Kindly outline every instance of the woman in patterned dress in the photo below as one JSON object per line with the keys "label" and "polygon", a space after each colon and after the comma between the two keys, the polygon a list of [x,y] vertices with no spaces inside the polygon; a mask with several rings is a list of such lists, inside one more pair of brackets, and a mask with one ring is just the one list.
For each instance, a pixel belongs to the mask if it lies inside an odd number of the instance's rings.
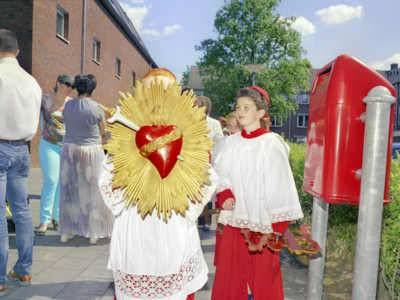
{"label": "woman in patterned dress", "polygon": [[59,232],[61,236],[60,241],[64,243],[71,239],[74,235],[78,235],[89,238],[89,244],[95,244],[99,238],[110,237],[112,232],[113,216],[104,203],[99,190],[97,182],[104,155],[102,145],[105,123],[103,111],[94,100],[90,98],[97,84],[96,79],[92,74],[87,75],[79,75],[75,77],[74,86],[78,93],[78,97],[69,101],[65,106],[63,113],[66,127],[66,133],[61,156],[60,215]]}

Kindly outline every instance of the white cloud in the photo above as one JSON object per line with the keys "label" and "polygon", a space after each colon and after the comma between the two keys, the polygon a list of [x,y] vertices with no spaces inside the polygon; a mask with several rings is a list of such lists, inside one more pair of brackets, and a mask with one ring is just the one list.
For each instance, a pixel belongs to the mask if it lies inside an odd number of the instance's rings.
{"label": "white cloud", "polygon": [[177,31],[181,30],[181,25],[177,24],[176,24],[169,26],[170,25],[165,26],[163,30],[163,35],[167,36]]}
{"label": "white cloud", "polygon": [[392,63],[396,63],[400,65],[400,53],[395,53],[390,57],[383,61],[377,61],[370,64],[371,67],[377,70],[389,70]]}
{"label": "white cloud", "polygon": [[295,30],[299,32],[304,36],[314,34],[316,31],[315,27],[312,22],[311,22],[304,17],[299,17],[292,23],[291,27]]}
{"label": "white cloud", "polygon": [[143,4],[139,6],[137,4],[145,3],[146,0],[130,0],[129,5],[126,0],[126,2],[120,2],[121,7],[122,7],[133,24],[135,28],[141,36],[157,37],[162,36],[167,36],[172,34],[182,29],[181,25],[177,24],[165,26],[161,34],[155,27],[155,23],[150,24],[150,27],[145,26],[145,20],[148,16],[149,12],[153,6],[149,5],[147,6]]}
{"label": "white cloud", "polygon": [[362,6],[353,7],[346,5],[338,5],[336,6],[330,6],[326,8],[318,10],[315,14],[320,17],[322,22],[326,24],[337,24],[344,23],[351,20],[356,18],[360,19],[362,15]]}
{"label": "white cloud", "polygon": [[156,37],[160,36],[160,34],[157,30],[153,29],[144,29],[139,33],[143,36],[149,36]]}
{"label": "white cloud", "polygon": [[137,30],[140,34],[143,27],[143,24],[144,20],[149,12],[151,8],[151,6],[144,6],[146,5],[140,6],[131,6],[125,3],[120,3],[121,7],[122,7],[133,24],[136,30]]}

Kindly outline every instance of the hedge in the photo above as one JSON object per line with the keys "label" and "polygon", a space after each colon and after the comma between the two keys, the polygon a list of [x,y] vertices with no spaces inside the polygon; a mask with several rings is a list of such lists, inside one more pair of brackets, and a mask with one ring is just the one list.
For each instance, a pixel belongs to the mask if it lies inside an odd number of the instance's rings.
{"label": "hedge", "polygon": [[[384,284],[392,299],[400,299],[400,161],[392,161],[390,184],[390,194],[391,204],[385,206],[383,211],[380,259],[380,273]],[[333,228],[338,242],[347,245],[347,250],[349,255],[353,255],[356,236],[356,228],[358,216],[358,206],[340,205],[330,205],[328,219],[329,224],[327,228]],[[289,160],[298,192],[300,201],[305,217],[304,223],[311,223],[312,207],[312,196],[304,192],[301,187],[303,182],[306,145],[287,142],[291,149]],[[328,240],[330,232],[328,229]]]}

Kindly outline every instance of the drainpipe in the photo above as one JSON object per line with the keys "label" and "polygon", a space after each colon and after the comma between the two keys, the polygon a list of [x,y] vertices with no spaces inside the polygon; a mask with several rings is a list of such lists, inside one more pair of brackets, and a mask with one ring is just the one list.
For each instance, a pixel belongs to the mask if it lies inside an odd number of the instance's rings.
{"label": "drainpipe", "polygon": [[85,74],[85,52],[86,44],[85,39],[86,41],[86,0],[83,0],[83,7],[82,26],[82,40],[81,59],[81,74]]}

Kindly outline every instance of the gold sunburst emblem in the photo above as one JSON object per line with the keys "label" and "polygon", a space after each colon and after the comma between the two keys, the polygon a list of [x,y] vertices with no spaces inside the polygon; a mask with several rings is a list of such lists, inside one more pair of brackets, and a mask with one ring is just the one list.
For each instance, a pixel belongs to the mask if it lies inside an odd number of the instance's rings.
{"label": "gold sunburst emblem", "polygon": [[[121,98],[119,100],[121,114],[140,129],[136,131],[118,122],[108,125],[106,130],[110,132],[111,137],[104,146],[110,156],[109,162],[114,164],[113,188],[121,188],[127,205],[137,205],[138,212],[144,218],[156,209],[158,217],[162,217],[167,222],[173,211],[184,215],[190,201],[197,202],[201,201],[202,193],[201,187],[209,182],[208,176],[209,154],[214,143],[206,136],[208,132],[205,120],[204,108],[193,107],[195,98],[193,91],[181,94],[182,89],[177,83],[171,84],[166,88],[158,80],[148,88],[138,81],[133,89],[133,95],[129,93],[120,93]],[[170,128],[171,130],[140,147],[137,134],[142,130],[153,126],[157,127]],[[162,152],[154,154],[160,157],[171,154],[179,157],[166,158],[173,161],[171,169],[162,174],[156,162],[151,160],[152,154],[158,151]],[[181,147],[175,147],[175,152],[165,151],[166,147],[179,139]]]}

